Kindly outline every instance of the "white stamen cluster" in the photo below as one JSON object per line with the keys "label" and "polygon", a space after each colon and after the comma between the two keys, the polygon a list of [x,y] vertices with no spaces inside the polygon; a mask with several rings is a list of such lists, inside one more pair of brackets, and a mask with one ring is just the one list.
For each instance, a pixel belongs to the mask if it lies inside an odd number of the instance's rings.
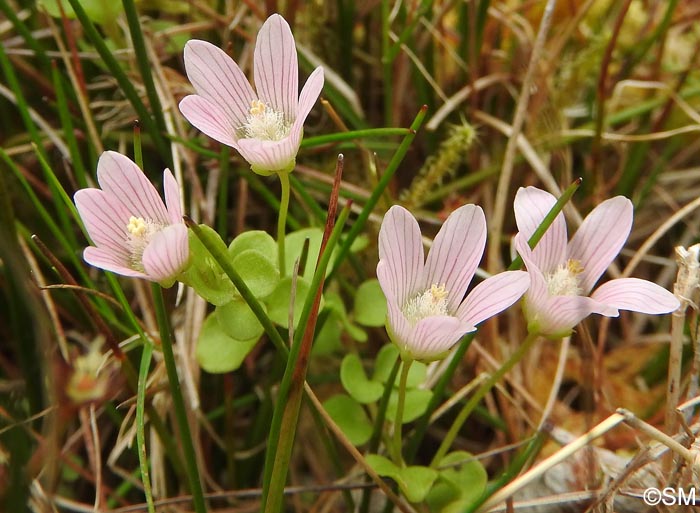
{"label": "white stamen cluster", "polygon": [[578,260],[570,259],[565,263],[561,265],[554,271],[550,273],[545,273],[545,279],[547,283],[549,294],[556,296],[576,296],[581,295],[583,291],[579,284],[579,280],[578,276],[583,272],[583,268]]}
{"label": "white stamen cluster", "polygon": [[442,316],[449,315],[447,299],[448,293],[444,284],[440,285],[433,284],[430,288],[410,299],[406,302],[402,310],[404,315],[412,327],[416,325],[422,319],[433,316]]}
{"label": "white stamen cluster", "polygon": [[131,252],[130,259],[131,268],[144,272],[142,260],[144,251],[154,234],[163,229],[165,227],[158,223],[139,217],[131,216],[126,227],[128,232],[127,244]]}
{"label": "white stamen cluster", "polygon": [[284,113],[273,109],[260,100],[256,99],[251,102],[251,107],[245,123],[240,129],[241,133],[241,137],[261,140],[274,141],[278,141],[286,137],[289,133],[291,126],[285,119]]}

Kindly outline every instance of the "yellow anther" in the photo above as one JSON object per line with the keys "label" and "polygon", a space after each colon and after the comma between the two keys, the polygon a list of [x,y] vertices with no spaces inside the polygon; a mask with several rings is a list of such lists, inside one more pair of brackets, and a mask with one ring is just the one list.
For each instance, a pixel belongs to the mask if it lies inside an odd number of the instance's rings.
{"label": "yellow anther", "polygon": [[584,270],[584,269],[580,261],[574,259],[570,259],[568,260],[567,261],[567,268],[570,273],[574,275],[576,275],[581,274]]}
{"label": "yellow anther", "polygon": [[259,99],[251,100],[250,116],[260,116],[265,114],[267,107],[264,102],[260,101]]}
{"label": "yellow anther", "polygon": [[146,222],[143,218],[139,217],[131,216],[128,222],[127,229],[129,233],[136,237],[142,236],[145,232],[147,228]]}
{"label": "yellow anther", "polygon": [[431,287],[430,292],[433,302],[437,303],[445,299],[448,295],[447,291],[444,284],[440,285],[433,284]]}

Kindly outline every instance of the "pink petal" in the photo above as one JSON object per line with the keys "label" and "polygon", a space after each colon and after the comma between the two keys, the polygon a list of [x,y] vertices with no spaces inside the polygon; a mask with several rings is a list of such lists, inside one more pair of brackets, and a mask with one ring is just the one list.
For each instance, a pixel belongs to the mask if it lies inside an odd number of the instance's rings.
{"label": "pink petal", "polygon": [[175,224],[183,222],[183,215],[181,201],[181,195],[179,185],[172,173],[169,169],[165,169],[163,176],[166,208],[167,209],[170,223]]}
{"label": "pink petal", "polygon": [[622,196],[617,196],[601,203],[587,216],[569,244],[568,257],[580,261],[584,270],[580,277],[582,287],[584,294],[588,294],[600,277],[619,253],[628,237],[631,230],[633,218],[633,208],[630,200]]}
{"label": "pink petal", "polygon": [[272,174],[279,171],[285,171],[289,172],[294,165],[299,145],[299,138],[287,137],[278,141],[268,141],[256,139],[240,139],[238,142],[238,149],[241,154],[251,165],[254,171],[265,175]]}
{"label": "pink petal", "polygon": [[527,243],[527,239],[523,233],[519,232],[514,238],[514,245],[516,250],[522,258],[530,278],[529,296],[534,292],[538,295],[549,296],[547,284],[543,272],[538,266],[533,256],[533,252]]}
{"label": "pink petal", "polygon": [[621,278],[604,283],[591,295],[592,299],[616,309],[628,310],[648,314],[666,314],[674,311],[680,306],[680,302],[672,293],[660,286],[649,281],[635,278]]}
{"label": "pink petal", "polygon": [[387,268],[382,271],[383,279],[378,275],[383,290],[393,295],[397,303],[401,307],[416,293],[419,287],[424,264],[424,255],[420,229],[416,220],[405,208],[396,205],[391,207],[385,215],[381,225],[379,236],[379,253],[380,263]]}
{"label": "pink petal", "polygon": [[469,294],[457,311],[457,315],[463,322],[475,326],[506,309],[522,297],[530,285],[530,277],[528,273],[523,271],[507,271],[495,275],[478,284]]}
{"label": "pink petal", "polygon": [[[184,51],[184,59],[187,75],[199,95],[217,107],[218,111],[231,127],[241,127],[246,120],[252,103],[257,97],[248,80],[239,67],[224,51],[208,42],[199,40],[190,40],[186,45]],[[197,126],[184,111],[185,117]],[[203,133],[209,133],[202,129]]]}
{"label": "pink petal", "polygon": [[599,313],[611,317],[617,316],[617,312],[588,297],[580,296],[567,296],[531,297],[529,291],[525,296],[524,310],[528,323],[529,330],[541,335],[555,338],[567,336],[576,325],[589,315],[593,313]]}
{"label": "pink petal", "polygon": [[[549,193],[534,187],[521,188],[517,191],[514,203],[515,218],[520,233],[524,234],[526,240],[529,240],[556,202],[556,198]],[[533,250],[533,259],[541,270],[545,272],[550,272],[564,262],[566,253],[567,235],[566,223],[563,214],[559,213]]]}
{"label": "pink petal", "polygon": [[179,108],[184,117],[195,127],[208,136],[221,143],[237,149],[237,138],[236,130],[243,124],[231,120],[221,108],[205,98],[197,95],[188,95],[179,103]]}
{"label": "pink petal", "polygon": [[317,67],[308,78],[300,94],[298,108],[291,132],[300,131],[306,118],[318,99],[322,90],[324,83],[324,71],[322,67]]}
{"label": "pink petal", "polygon": [[130,215],[160,222],[167,223],[169,218],[163,201],[153,185],[137,165],[125,156],[113,151],[106,151],[99,158],[97,169],[97,179],[103,191],[109,196],[113,197],[122,204]]}
{"label": "pink petal", "polygon": [[298,87],[298,63],[295,42],[289,26],[282,16],[274,14],[265,21],[258,34],[254,56],[254,79],[258,96],[264,103],[268,103],[275,110],[284,112],[287,121],[291,122],[296,118],[299,92]]}
{"label": "pink petal", "polygon": [[83,255],[84,260],[90,265],[128,277],[149,278],[143,273],[128,267],[128,260],[121,258],[111,251],[105,249],[90,246],[85,249]]}
{"label": "pink petal", "polygon": [[475,327],[460,321],[458,318],[449,316],[436,316],[423,319],[411,330],[410,337],[405,346],[399,348],[415,359],[426,361],[438,359],[456,343],[460,340],[463,335],[476,329]]}
{"label": "pink petal", "polygon": [[448,307],[450,312],[456,311],[473,277],[484,250],[487,230],[484,214],[480,207],[473,205],[464,205],[453,212],[445,222],[435,238],[427,258],[420,287],[426,289],[433,285],[444,285],[448,293]]}
{"label": "pink petal", "polygon": [[[387,301],[387,323],[386,327],[392,341],[402,347],[408,339],[411,329],[407,320],[401,311],[400,308],[392,294],[383,288]],[[377,271],[378,276],[383,272],[379,268],[385,270],[387,266],[382,266],[380,261]]]}
{"label": "pink petal", "polygon": [[142,261],[145,272],[151,280],[161,282],[174,279],[185,267],[189,256],[188,231],[185,225],[181,223],[168,226],[154,235],[145,249],[143,254]]}
{"label": "pink petal", "polygon": [[126,244],[128,238],[127,226],[130,215],[122,204],[111,197],[100,189],[89,188],[77,191],[73,197],[79,214],[93,243],[113,255],[119,261],[125,261],[131,253]]}

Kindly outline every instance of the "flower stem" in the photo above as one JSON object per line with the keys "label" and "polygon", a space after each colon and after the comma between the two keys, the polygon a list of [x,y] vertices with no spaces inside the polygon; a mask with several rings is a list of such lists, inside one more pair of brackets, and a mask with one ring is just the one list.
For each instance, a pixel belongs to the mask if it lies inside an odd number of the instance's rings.
{"label": "flower stem", "polygon": [[285,237],[286,221],[290,197],[290,189],[289,174],[286,172],[278,173],[281,185],[281,200],[279,210],[278,228],[277,232],[278,252],[278,261],[280,277],[284,278],[286,274],[285,266]]}
{"label": "flower stem", "polygon": [[394,428],[393,442],[395,455],[395,462],[397,465],[404,466],[404,463],[402,453],[402,429],[406,390],[408,374],[414,359],[408,359],[403,361],[399,384],[398,398]]}
{"label": "flower stem", "polygon": [[436,467],[446,454],[464,423],[475,408],[483,398],[504,375],[519,361],[520,361],[538,338],[537,334],[529,333],[524,341],[503,365],[485,382],[481,386],[471,398],[467,402],[455,420],[447,434],[443,440],[431,463],[431,467]]}
{"label": "flower stem", "polygon": [[194,506],[196,513],[203,513],[207,512],[197,464],[196,456],[192,439],[183,397],[178,377],[172,344],[172,336],[161,287],[153,282],[152,289],[158,325],[161,338],[162,351],[165,363],[177,421],[180,432],[180,437],[186,464],[186,468]]}
{"label": "flower stem", "polygon": [[155,509],[151,487],[148,458],[146,451],[144,424],[145,400],[146,386],[153,347],[151,343],[144,343],[138,379],[137,394],[136,424],[137,428],[136,434],[137,438],[139,464],[140,464],[141,477],[149,513],[155,513]]}

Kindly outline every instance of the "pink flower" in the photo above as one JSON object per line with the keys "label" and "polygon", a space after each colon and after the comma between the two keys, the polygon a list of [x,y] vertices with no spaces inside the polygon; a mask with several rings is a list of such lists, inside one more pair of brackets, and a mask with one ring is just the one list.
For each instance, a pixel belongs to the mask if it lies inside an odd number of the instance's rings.
{"label": "pink flower", "polygon": [[164,171],[165,204],[152,184],[135,163],[125,156],[113,151],[106,151],[100,157],[97,169],[97,178],[101,189],[90,188],[79,190],[74,197],[75,204],[91,239],[95,245],[86,248],[83,256],[86,262],[94,266],[126,276],[144,278],[170,287],[177,276],[186,267],[189,255],[188,231],[183,222],[178,184],[169,169]]}
{"label": "pink flower", "polygon": [[530,249],[527,242],[557,200],[551,194],[533,187],[518,189],[514,203],[516,221],[519,229],[515,239],[515,245],[531,276],[531,286],[525,296],[524,309],[530,332],[557,338],[568,335],[579,322],[594,312],[609,317],[618,317],[620,309],[650,314],[662,314],[671,312],[678,308],[679,302],[672,293],[649,281],[633,278],[614,279],[600,286],[591,295],[591,290],[622,248],[630,233],[633,220],[633,207],[629,199],[619,196],[604,201],[587,216],[571,241],[567,243],[567,229],[563,214],[559,214],[534,249]]}
{"label": "pink flower", "polygon": [[379,234],[379,262],[377,268],[377,275],[388,304],[387,329],[392,340],[407,357],[429,361],[441,358],[464,334],[475,330],[477,324],[507,308],[523,295],[529,285],[528,274],[521,271],[504,272],[489,278],[478,285],[464,298],[467,288],[475,273],[485,247],[487,227],[482,209],[474,205],[464,205],[453,212],[446,221],[435,238],[425,263],[421,233],[416,219],[403,207],[393,206],[384,217]]}
{"label": "pink flower", "polygon": [[191,40],[185,45],[184,58],[187,74],[197,93],[184,98],[179,105],[182,114],[197,128],[212,138],[237,150],[251,165],[254,172],[265,175],[292,171],[303,133],[303,123],[320,94],[324,81],[323,69],[319,67],[314,70],[299,95],[298,88],[298,64],[294,38],[286,21],[279,14],[272,14],[258,32],[254,56],[254,79],[257,93],[253,91],[247,79],[236,63],[221,49],[205,41]]}

